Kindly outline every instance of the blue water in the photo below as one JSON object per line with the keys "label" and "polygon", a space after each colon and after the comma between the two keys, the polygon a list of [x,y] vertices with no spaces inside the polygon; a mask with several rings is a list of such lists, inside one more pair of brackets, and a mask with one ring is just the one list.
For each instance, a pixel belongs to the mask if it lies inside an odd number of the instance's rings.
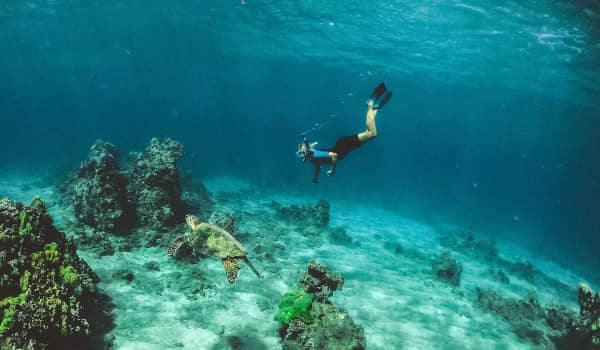
{"label": "blue water", "polygon": [[[142,150],[151,137],[171,137],[183,143],[187,153],[182,165],[194,169],[196,176],[233,175],[270,187],[312,194],[317,198],[342,197],[376,204],[431,221],[444,219],[493,235],[501,235],[580,264],[598,264],[600,185],[600,7],[595,1],[509,1],[498,3],[483,1],[414,2],[404,1],[251,1],[245,6],[234,0],[202,1],[7,1],[0,3],[0,167],[7,169],[36,169],[48,167],[60,173],[79,164],[97,137],[115,143],[125,158],[129,150]],[[378,116],[379,138],[340,162],[335,178],[322,178],[318,186],[311,184],[312,168],[300,164],[293,154],[301,132],[313,129],[308,136],[324,146],[335,143],[336,137],[364,130],[364,97],[383,79],[394,92],[394,97]]]}

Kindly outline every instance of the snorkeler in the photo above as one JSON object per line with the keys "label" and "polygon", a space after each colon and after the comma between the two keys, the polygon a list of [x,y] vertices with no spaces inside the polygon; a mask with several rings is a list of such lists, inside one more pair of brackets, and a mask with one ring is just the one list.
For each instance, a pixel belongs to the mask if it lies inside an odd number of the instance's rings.
{"label": "snorkeler", "polygon": [[343,159],[353,150],[374,139],[377,135],[376,123],[375,118],[379,109],[380,109],[389,101],[392,96],[392,92],[386,88],[385,84],[382,82],[375,88],[367,101],[366,126],[366,130],[360,133],[341,137],[337,140],[334,147],[322,149],[315,148],[317,142],[309,143],[306,138],[298,145],[297,156],[302,159],[303,164],[307,160],[314,164],[315,168],[313,183],[317,184],[321,166],[327,164],[331,165],[331,169],[327,171],[327,175],[331,176],[335,174],[337,162]]}

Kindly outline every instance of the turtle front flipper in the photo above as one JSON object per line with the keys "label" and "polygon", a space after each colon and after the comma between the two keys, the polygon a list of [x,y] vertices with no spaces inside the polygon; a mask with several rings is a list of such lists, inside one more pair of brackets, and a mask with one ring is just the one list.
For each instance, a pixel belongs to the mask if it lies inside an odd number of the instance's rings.
{"label": "turtle front flipper", "polygon": [[180,236],[175,239],[169,244],[167,253],[169,257],[179,260],[184,259],[190,256],[192,252],[192,248],[188,244],[186,236]]}
{"label": "turtle front flipper", "polygon": [[222,260],[225,269],[227,280],[228,278],[229,283],[234,283],[237,279],[240,268],[239,264],[231,257],[227,257],[223,259]]}
{"label": "turtle front flipper", "polygon": [[241,256],[243,257],[238,257],[243,260],[254,273],[260,278],[262,278],[262,277],[258,271],[253,265],[247,257],[248,256]]}

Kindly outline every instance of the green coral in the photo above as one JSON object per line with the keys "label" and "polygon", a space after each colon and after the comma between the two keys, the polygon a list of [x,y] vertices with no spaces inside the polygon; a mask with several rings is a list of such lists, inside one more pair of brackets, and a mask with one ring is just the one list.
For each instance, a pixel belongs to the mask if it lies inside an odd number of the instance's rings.
{"label": "green coral", "polygon": [[30,234],[31,234],[33,227],[31,223],[32,222],[27,221],[27,214],[24,210],[20,212],[19,217],[19,227],[18,232],[20,236],[26,236]]}
{"label": "green coral", "polygon": [[78,274],[74,267],[70,265],[66,266],[67,267],[62,266],[60,267],[60,271],[59,273],[61,277],[66,284],[73,284],[78,281]]}
{"label": "green coral", "polygon": [[32,265],[37,268],[40,268],[47,264],[53,264],[57,263],[60,259],[60,253],[58,250],[58,246],[56,242],[52,242],[45,245],[43,252],[37,252],[32,254]]}
{"label": "green coral", "polygon": [[59,261],[60,257],[60,255],[58,251],[58,246],[56,242],[52,242],[45,245],[44,252],[46,260],[51,263],[55,263]]}
{"label": "green coral", "polygon": [[288,292],[283,295],[279,304],[279,310],[275,318],[277,320],[285,324],[289,323],[293,319],[298,318],[302,320],[303,322],[308,323],[312,322],[312,316],[309,310],[312,304],[314,295],[302,289],[299,289],[293,292]]}
{"label": "green coral", "polygon": [[25,271],[23,275],[20,279],[20,288],[22,292],[27,292],[29,289],[29,279],[31,275],[29,271]]}
{"label": "green coral", "polygon": [[0,311],[3,310],[3,317],[1,322],[0,320],[0,335],[2,335],[8,331],[11,330],[14,325],[15,319],[16,310],[17,306],[25,304],[27,293],[22,293],[15,297],[8,297],[0,301]]}
{"label": "green coral", "polygon": [[595,332],[600,330],[600,317],[598,317],[595,322],[591,325],[591,329],[594,333]]}
{"label": "green coral", "polygon": [[11,308],[4,310],[2,322],[1,320],[0,325],[0,335],[2,335],[13,327],[14,323],[15,310]]}

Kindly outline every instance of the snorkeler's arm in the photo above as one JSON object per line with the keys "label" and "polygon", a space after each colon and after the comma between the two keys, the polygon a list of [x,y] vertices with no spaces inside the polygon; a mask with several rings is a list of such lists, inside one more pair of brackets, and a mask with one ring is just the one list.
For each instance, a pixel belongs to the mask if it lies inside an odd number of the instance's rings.
{"label": "snorkeler's arm", "polygon": [[336,166],[338,158],[338,157],[337,153],[331,152],[330,153],[331,162],[331,166],[330,170],[327,171],[327,175],[330,176],[334,175],[336,170]]}
{"label": "snorkeler's arm", "polygon": [[316,184],[317,182],[318,184],[318,179],[320,172],[321,165],[315,164],[315,173],[312,181]]}

